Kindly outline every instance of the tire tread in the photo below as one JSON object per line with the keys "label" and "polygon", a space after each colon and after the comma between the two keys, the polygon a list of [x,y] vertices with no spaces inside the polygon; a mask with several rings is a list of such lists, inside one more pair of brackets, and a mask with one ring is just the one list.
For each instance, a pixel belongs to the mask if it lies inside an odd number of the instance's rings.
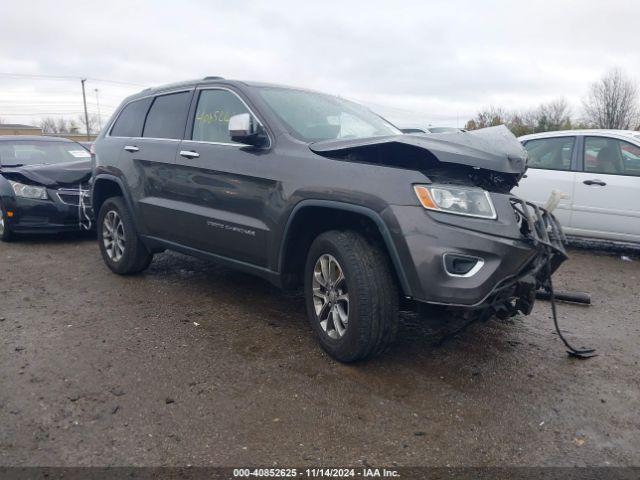
{"label": "tire tread", "polygon": [[[356,298],[350,298],[351,302],[357,301],[357,311],[360,317],[358,335],[355,341],[355,345],[346,352],[331,348],[321,341],[324,348],[333,356],[342,362],[351,362],[368,359],[382,354],[395,339],[398,321],[398,291],[388,258],[380,247],[376,245],[358,232],[350,230],[331,230],[320,235],[313,243],[326,241],[334,245],[355,273],[350,279],[352,286],[350,292],[354,290],[353,284],[356,283],[355,290],[361,294]],[[309,317],[312,322],[316,321],[315,312],[309,311]],[[316,260],[308,259],[308,263]],[[314,250],[313,245],[309,252]]]}

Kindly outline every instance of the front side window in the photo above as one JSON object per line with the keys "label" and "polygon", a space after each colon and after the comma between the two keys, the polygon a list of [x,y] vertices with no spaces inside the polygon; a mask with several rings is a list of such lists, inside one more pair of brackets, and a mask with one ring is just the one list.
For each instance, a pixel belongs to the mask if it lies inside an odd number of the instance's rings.
{"label": "front side window", "polygon": [[30,140],[17,140],[15,141],[0,141],[0,166],[5,167],[16,167],[28,165],[52,164],[86,160],[90,160],[90,153],[81,145],[74,142],[70,142]]}
{"label": "front side window", "polygon": [[571,162],[575,141],[575,137],[559,137],[555,138],[537,139],[526,141],[525,148],[528,153],[528,167],[533,168],[556,170],[563,170],[567,171],[571,170]]}
{"label": "front side window", "polygon": [[120,137],[141,137],[144,122],[151,100],[150,98],[141,99],[141,100],[131,102],[125,106],[117,118],[115,123],[110,133],[111,136]]}
{"label": "front side window", "polygon": [[385,120],[368,109],[355,103],[336,97],[320,93],[275,87],[263,87],[258,90],[260,95],[269,107],[288,129],[293,136],[304,141],[312,142],[335,139],[353,139],[402,134],[402,132]]}
{"label": "front side window", "polygon": [[229,132],[229,120],[232,116],[244,113],[249,113],[247,108],[241,100],[233,93],[227,90],[214,89],[201,91],[196,110],[192,136],[192,140],[219,143],[238,143],[232,141]]}
{"label": "front side window", "polygon": [[170,139],[181,139],[183,135],[187,116],[191,92],[181,92],[179,93],[169,94],[156,97],[147,116],[144,126],[143,137]]}
{"label": "front side window", "polygon": [[584,171],[594,173],[640,176],[640,147],[625,141],[612,138],[602,137],[585,137],[584,160]]}

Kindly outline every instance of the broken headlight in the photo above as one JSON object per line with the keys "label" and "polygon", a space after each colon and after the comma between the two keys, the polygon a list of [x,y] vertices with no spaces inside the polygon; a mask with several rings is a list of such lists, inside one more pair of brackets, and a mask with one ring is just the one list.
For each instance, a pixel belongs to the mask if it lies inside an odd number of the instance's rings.
{"label": "broken headlight", "polygon": [[48,198],[47,192],[45,188],[37,186],[28,185],[13,181],[9,180],[9,184],[10,183],[16,196],[25,198],[34,199],[47,200]]}
{"label": "broken headlight", "polygon": [[420,202],[424,208],[441,212],[476,217],[492,219],[497,218],[496,212],[488,192],[479,188],[475,188],[461,187],[449,185],[415,185],[414,190]]}

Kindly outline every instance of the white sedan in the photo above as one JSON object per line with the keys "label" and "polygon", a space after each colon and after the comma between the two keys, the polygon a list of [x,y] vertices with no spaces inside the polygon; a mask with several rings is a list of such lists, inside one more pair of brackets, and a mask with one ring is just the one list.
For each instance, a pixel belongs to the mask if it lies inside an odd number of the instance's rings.
{"label": "white sedan", "polygon": [[640,243],[640,132],[616,130],[569,130],[528,135],[518,138],[529,153],[529,169],[517,188],[512,191],[515,195],[542,205],[547,201],[554,189],[565,194],[554,212],[567,235],[603,240]]}

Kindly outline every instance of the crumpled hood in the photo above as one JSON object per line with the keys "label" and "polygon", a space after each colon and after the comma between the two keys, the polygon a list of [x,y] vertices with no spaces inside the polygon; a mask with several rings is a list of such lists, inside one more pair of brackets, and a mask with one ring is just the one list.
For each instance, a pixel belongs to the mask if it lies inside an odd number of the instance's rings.
{"label": "crumpled hood", "polygon": [[17,180],[21,176],[34,183],[51,188],[59,187],[74,186],[88,182],[91,176],[91,160],[77,161],[53,164],[33,165],[18,167],[0,167],[0,174],[8,178]]}
{"label": "crumpled hood", "polygon": [[439,162],[465,165],[508,174],[523,175],[526,169],[527,155],[526,151],[517,139],[504,125],[472,131],[457,133],[430,134],[422,135],[406,134],[380,137],[323,141],[310,144],[309,148],[315,153],[328,156],[347,153],[382,145],[399,144],[430,152]]}

